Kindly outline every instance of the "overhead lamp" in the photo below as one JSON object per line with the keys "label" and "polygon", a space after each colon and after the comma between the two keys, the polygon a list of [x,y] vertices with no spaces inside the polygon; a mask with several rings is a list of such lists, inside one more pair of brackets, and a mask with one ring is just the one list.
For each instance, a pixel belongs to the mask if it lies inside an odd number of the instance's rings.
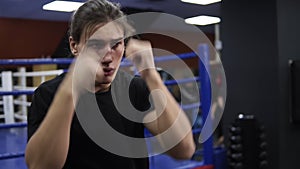
{"label": "overhead lamp", "polygon": [[188,24],[200,25],[202,26],[206,25],[219,23],[222,20],[218,17],[208,16],[202,15],[200,16],[198,16],[184,19],[186,20],[184,21]]}
{"label": "overhead lamp", "polygon": [[222,0],[181,0],[182,2],[191,3],[195,4],[206,5],[219,2]]}
{"label": "overhead lamp", "polygon": [[43,10],[47,10],[63,12],[71,12],[76,10],[84,3],[80,2],[65,1],[61,1],[57,0],[55,1],[53,1],[47,4],[43,5]]}

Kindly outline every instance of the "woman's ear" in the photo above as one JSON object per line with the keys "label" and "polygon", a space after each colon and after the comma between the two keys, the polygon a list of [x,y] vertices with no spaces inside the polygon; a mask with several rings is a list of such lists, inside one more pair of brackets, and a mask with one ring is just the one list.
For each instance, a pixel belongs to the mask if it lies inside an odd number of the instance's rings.
{"label": "woman's ear", "polygon": [[74,40],[71,35],[69,38],[69,41],[70,49],[73,55],[76,56],[78,55],[78,43],[75,41]]}

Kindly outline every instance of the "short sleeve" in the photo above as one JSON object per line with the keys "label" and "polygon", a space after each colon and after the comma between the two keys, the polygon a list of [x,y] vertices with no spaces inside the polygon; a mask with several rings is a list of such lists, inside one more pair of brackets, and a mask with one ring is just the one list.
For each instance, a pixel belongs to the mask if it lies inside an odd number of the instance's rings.
{"label": "short sleeve", "polygon": [[46,86],[40,86],[40,87],[36,89],[34,93],[32,98],[32,102],[27,115],[28,126],[27,127],[28,141],[38,128],[41,123],[46,115],[46,114],[53,99],[53,95],[55,95],[49,91]]}
{"label": "short sleeve", "polygon": [[137,76],[135,77],[134,77],[130,85],[130,98],[133,104],[137,110],[141,111],[145,111],[149,112],[149,111],[153,110],[153,106],[151,106],[151,98],[149,99],[150,92],[146,83],[143,79]]}

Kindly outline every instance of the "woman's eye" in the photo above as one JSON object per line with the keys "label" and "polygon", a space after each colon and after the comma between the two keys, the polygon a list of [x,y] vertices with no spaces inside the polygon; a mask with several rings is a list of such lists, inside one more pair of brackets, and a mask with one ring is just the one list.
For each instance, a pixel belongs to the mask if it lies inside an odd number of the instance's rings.
{"label": "woman's eye", "polygon": [[103,49],[105,45],[103,43],[96,41],[91,41],[87,43],[87,47],[95,50]]}
{"label": "woman's eye", "polygon": [[101,49],[105,46],[99,43],[94,43],[96,44],[92,44],[88,47],[90,47],[97,50]]}
{"label": "woman's eye", "polygon": [[[97,40],[90,40],[89,42],[88,40],[87,47],[94,50],[99,50],[104,49],[106,45],[109,45],[103,41]],[[115,49],[124,42],[122,41],[112,41],[114,42],[110,42],[110,47],[111,49]]]}
{"label": "woman's eye", "polygon": [[114,43],[110,46],[113,46],[110,48],[115,49],[118,47],[118,46],[122,44],[122,43],[123,42],[119,41],[115,43]]}

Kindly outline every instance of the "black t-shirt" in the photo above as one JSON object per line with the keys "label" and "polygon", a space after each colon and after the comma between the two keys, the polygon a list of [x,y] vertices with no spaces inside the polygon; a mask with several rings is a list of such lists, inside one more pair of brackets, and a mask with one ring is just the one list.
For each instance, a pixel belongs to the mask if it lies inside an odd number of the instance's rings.
{"label": "black t-shirt", "polygon": [[[96,93],[87,93],[87,95],[93,95],[96,99],[100,110],[107,123],[118,132],[131,137],[140,138],[144,138],[144,125],[141,123],[131,121],[121,115],[114,105],[113,98],[114,98],[119,102],[124,102],[124,92],[128,91],[128,85],[129,87],[129,97],[132,104],[137,110],[146,112],[150,110],[151,105],[148,100],[149,92],[145,83],[140,77],[133,77],[126,73],[121,71],[119,71],[116,76],[115,80],[113,81],[112,86],[118,86],[113,89],[113,92],[111,88],[108,92]],[[121,169],[119,168],[128,169],[148,169],[149,165],[148,158],[129,158],[116,155],[105,150],[96,144],[84,131],[75,113],[72,121],[70,135],[70,144],[66,162],[63,168],[66,169]],[[59,85],[63,81],[64,74],[44,83],[38,87],[34,94],[28,117],[28,141],[35,132],[44,118],[53,99]],[[128,145],[128,148],[134,148],[134,145]],[[122,142],[122,140],[119,140],[121,144],[127,144]],[[147,148],[145,142],[145,152]],[[102,137],[106,137],[104,133]]]}

